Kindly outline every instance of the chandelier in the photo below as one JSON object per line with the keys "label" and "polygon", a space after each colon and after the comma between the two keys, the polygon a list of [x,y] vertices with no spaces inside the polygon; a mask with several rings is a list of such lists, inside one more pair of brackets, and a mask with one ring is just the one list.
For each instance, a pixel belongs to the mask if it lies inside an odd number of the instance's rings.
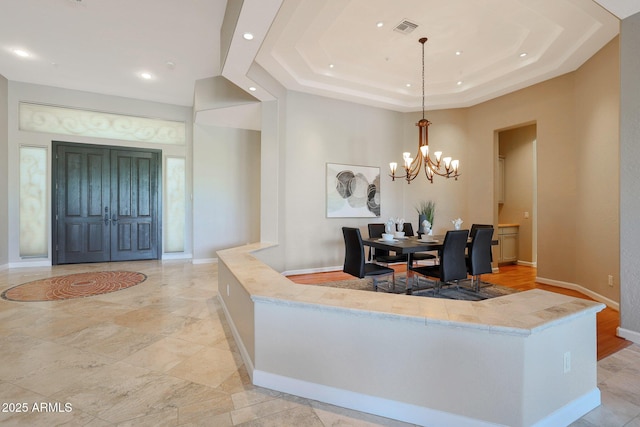
{"label": "chandelier", "polygon": [[450,178],[458,179],[459,160],[454,160],[450,157],[442,157],[442,151],[435,151],[434,154],[435,159],[432,159],[429,152],[428,137],[428,127],[431,123],[425,117],[425,86],[424,45],[428,38],[425,37],[418,40],[422,45],[422,119],[415,124],[419,129],[419,148],[415,159],[411,157],[411,153],[407,152],[403,152],[403,161],[404,175],[396,175],[398,163],[392,162],[389,164],[391,172],[392,182],[397,178],[405,178],[408,184],[418,176],[422,167],[423,167],[428,180],[432,183],[434,175]]}

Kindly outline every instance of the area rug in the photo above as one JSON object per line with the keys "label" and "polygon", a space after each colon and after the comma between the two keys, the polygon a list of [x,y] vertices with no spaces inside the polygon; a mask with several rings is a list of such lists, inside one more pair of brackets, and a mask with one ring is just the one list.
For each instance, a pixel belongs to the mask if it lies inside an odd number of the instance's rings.
{"label": "area rug", "polygon": [[[473,301],[478,301],[511,294],[519,292],[518,290],[507,287],[494,284],[484,281],[480,281],[480,290],[477,292],[471,289],[471,279],[460,281],[459,285],[443,286],[437,293],[434,287],[434,282],[420,278],[417,286],[412,287],[412,296],[439,298]],[[314,285],[368,291],[375,291],[372,280],[370,279],[350,279],[348,280],[320,283]],[[378,287],[378,291],[402,294],[406,293],[406,275],[402,273],[396,275],[396,284],[394,288],[389,288],[387,283],[381,281]]]}
{"label": "area rug", "polygon": [[109,293],[132,287],[146,280],[146,275],[138,272],[122,271],[102,271],[71,274],[38,280],[21,284],[4,291],[1,295],[3,299],[22,302],[31,302],[52,301],[86,297]]}

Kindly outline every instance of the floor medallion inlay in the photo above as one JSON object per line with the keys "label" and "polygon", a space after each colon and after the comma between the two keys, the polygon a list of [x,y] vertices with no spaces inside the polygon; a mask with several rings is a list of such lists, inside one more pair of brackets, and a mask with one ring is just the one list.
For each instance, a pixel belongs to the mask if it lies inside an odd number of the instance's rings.
{"label": "floor medallion inlay", "polygon": [[101,271],[72,274],[37,280],[21,284],[4,291],[1,295],[3,299],[22,302],[52,301],[86,297],[114,292],[134,286],[146,280],[147,276],[143,273],[126,271]]}

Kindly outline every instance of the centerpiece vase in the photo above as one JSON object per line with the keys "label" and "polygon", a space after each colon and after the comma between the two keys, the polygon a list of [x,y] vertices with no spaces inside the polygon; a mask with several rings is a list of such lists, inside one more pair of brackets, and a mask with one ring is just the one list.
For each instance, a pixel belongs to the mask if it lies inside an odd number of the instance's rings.
{"label": "centerpiece vase", "polygon": [[427,220],[427,219],[426,215],[420,214],[419,213],[418,228],[418,234],[425,234],[425,230],[423,230],[423,226],[422,225],[425,220]]}

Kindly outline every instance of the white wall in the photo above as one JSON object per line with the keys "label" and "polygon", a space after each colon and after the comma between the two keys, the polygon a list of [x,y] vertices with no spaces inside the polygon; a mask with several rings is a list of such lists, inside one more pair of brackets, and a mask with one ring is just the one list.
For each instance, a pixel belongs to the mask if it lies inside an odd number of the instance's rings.
{"label": "white wall", "polygon": [[[386,176],[390,159],[401,157],[398,141],[402,139],[404,133],[402,114],[394,112],[297,92],[289,92],[287,96],[285,154],[279,159],[284,172],[286,204],[284,208],[285,246],[285,270],[333,266],[342,266],[344,259],[344,246],[341,230],[341,226],[356,226],[365,230],[368,222],[379,222],[391,216],[404,216],[402,184],[394,185]],[[326,162],[355,165],[381,167],[381,218],[326,218],[326,166]]]}
{"label": "white wall", "polygon": [[[297,285],[253,257],[253,251],[261,252],[267,245],[261,243],[220,251],[218,286],[220,301],[254,385],[415,424],[434,426],[554,426],[567,425],[601,403],[596,372],[596,315],[603,305],[537,290],[510,295],[498,307],[487,302],[472,303],[319,287]],[[570,357],[570,369],[565,369],[565,357]]]}
{"label": "white wall", "polygon": [[8,165],[9,161],[8,154],[8,81],[0,74],[0,269],[7,265],[8,261]]}
{"label": "white wall", "polygon": [[194,125],[193,158],[194,196],[194,240],[193,257],[196,262],[216,258],[216,250],[260,241],[260,133],[255,131],[207,126]]}
{"label": "white wall", "polygon": [[[367,234],[366,225],[371,222],[384,222],[390,217],[402,217],[417,229],[418,217],[415,207],[422,199],[436,201],[435,233],[443,233],[452,228],[451,219],[462,217],[468,227],[473,222],[492,222],[493,183],[491,179],[484,182],[489,197],[486,204],[476,204],[469,209],[467,194],[469,183],[477,181],[470,165],[478,160],[468,154],[467,120],[468,114],[466,109],[430,111],[425,115],[432,123],[429,130],[430,150],[439,150],[461,161],[462,175],[458,180],[436,177],[433,184],[429,183],[423,173],[408,185],[404,179],[390,180],[388,163],[392,161],[401,162],[403,152],[408,151],[415,155],[418,149],[418,131],[415,125],[422,113],[405,114],[297,92],[289,92],[287,96],[286,121],[286,150],[280,157],[281,166],[285,171],[285,185],[284,226],[285,264],[280,270],[292,272],[308,269],[337,267],[342,265],[344,253],[341,226],[360,226],[363,236]],[[377,218],[326,218],[326,162],[379,167],[381,175],[381,216]]]}
{"label": "white wall", "polygon": [[276,101],[263,102],[262,107],[261,152],[260,205],[261,209],[260,226],[260,241],[276,244],[270,248],[260,252],[259,258],[280,271],[285,270],[285,246],[277,243],[285,241],[286,230],[284,213],[286,204],[285,181],[285,169],[281,166],[286,138],[285,132],[286,124],[286,91],[282,90],[282,97]]}
{"label": "white wall", "polygon": [[[24,145],[45,146],[48,150],[49,167],[51,164],[51,140],[119,146],[134,146],[144,148],[162,149],[164,156],[171,155],[187,157],[187,178],[190,177],[191,138],[191,108],[151,102],[65,89],[9,81],[8,114],[8,173],[7,196],[9,207],[8,215],[9,233],[8,237],[9,265],[34,262],[33,258],[22,260],[19,255],[19,146]],[[88,110],[180,121],[187,122],[187,144],[182,146],[131,142],[80,136],[73,136],[23,131],[19,130],[18,106],[21,101],[76,108]],[[190,203],[186,207],[186,232],[185,252],[189,253],[192,246],[191,235],[191,216],[193,216]],[[52,255],[50,238],[51,234],[51,221],[50,212],[47,212],[47,231],[49,239],[49,255],[43,262],[51,262]],[[47,202],[50,207],[51,200],[51,170],[47,172],[48,197]],[[191,194],[192,190],[191,180],[187,179],[187,194]]]}

